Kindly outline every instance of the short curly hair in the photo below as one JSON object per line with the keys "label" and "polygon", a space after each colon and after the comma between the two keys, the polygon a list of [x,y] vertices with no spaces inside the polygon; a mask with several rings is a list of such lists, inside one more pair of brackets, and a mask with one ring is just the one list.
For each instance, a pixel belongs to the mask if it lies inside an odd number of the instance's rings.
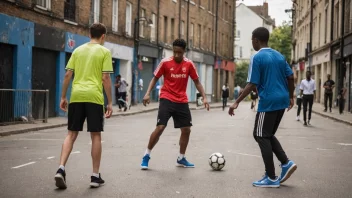
{"label": "short curly hair", "polygon": [[184,49],[186,49],[187,44],[185,40],[183,39],[176,39],[175,41],[174,39],[173,46],[175,46],[180,47]]}

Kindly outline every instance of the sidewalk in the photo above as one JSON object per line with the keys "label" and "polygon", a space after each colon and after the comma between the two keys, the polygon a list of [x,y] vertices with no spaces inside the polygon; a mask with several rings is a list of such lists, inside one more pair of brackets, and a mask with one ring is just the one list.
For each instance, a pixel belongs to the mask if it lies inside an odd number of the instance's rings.
{"label": "sidewalk", "polygon": [[[332,108],[332,113],[328,112],[330,111],[324,112],[324,105],[319,103],[314,103],[313,107],[312,112],[327,118],[334,120],[338,122],[344,123],[350,125],[352,125],[352,114],[348,112],[344,111],[344,114],[340,115],[339,112],[338,108]],[[303,108],[302,106],[302,110],[303,112]]]}
{"label": "sidewalk", "polygon": [[[54,118],[49,118],[47,123],[44,123],[40,121],[35,122],[37,123],[20,124],[16,124],[4,126],[0,126],[0,137],[2,136],[6,136],[10,135],[23,133],[35,131],[47,129],[60,127],[65,126],[67,126],[67,118],[65,117],[56,117]],[[130,110],[128,110],[125,112],[120,112],[118,108],[118,106],[113,106],[113,113],[112,117],[123,116],[127,116],[154,111],[158,110],[159,104],[160,103],[152,103],[145,107],[141,104],[139,104],[136,106],[132,106]],[[197,108],[195,103],[190,103],[189,105],[191,110],[195,110],[204,109],[204,106],[200,107]],[[220,108],[222,107],[222,103],[211,103],[210,106],[212,108]]]}

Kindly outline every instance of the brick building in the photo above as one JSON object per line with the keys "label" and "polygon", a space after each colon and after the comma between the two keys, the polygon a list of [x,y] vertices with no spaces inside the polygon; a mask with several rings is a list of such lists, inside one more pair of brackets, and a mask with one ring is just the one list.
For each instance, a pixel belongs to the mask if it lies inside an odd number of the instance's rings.
{"label": "brick building", "polygon": [[[59,103],[65,66],[75,48],[89,40],[89,26],[94,22],[104,23],[108,29],[105,46],[112,51],[114,73],[113,78],[119,73],[135,88],[129,90],[129,100],[132,94],[140,98],[145,92],[147,88],[137,93],[137,84],[142,78],[145,88],[153,76],[153,71],[162,58],[172,56],[172,41],[177,38],[182,37],[188,42],[187,57],[194,61],[196,65],[209,100],[218,100],[220,96],[220,88],[225,81],[229,82],[233,91],[234,66],[233,59],[234,6],[235,0],[197,0],[193,1],[181,0],[87,0],[83,1],[67,0],[63,1],[43,0],[2,0],[0,4],[0,50],[5,53],[0,53],[0,73],[2,77],[0,81],[0,88],[21,89],[50,89],[49,116],[65,115],[59,109]],[[193,84],[187,90],[190,102],[196,100],[196,90]],[[153,93],[152,99],[157,100],[157,91]],[[11,104],[17,103],[14,99]]]}

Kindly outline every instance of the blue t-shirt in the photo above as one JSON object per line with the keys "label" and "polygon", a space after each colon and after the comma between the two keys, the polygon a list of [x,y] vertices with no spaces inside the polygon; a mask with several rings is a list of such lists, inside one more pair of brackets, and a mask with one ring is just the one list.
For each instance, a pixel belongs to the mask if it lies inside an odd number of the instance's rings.
{"label": "blue t-shirt", "polygon": [[293,75],[292,69],[286,61],[283,55],[276,51],[270,48],[262,48],[258,53],[252,56],[248,70],[248,77],[247,82],[249,82],[256,85],[259,93],[259,99],[258,112],[267,112],[279,110],[288,108],[290,102],[289,99],[289,93],[288,86],[287,77]]}

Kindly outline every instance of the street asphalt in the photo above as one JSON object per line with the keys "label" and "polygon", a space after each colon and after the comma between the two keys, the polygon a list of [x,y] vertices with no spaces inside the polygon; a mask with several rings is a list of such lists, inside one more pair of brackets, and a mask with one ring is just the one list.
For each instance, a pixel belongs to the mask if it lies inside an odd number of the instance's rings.
{"label": "street asphalt", "polygon": [[[59,159],[61,148],[66,132],[65,127],[39,131],[0,138],[0,198],[19,197],[116,197],[127,198],[150,197],[167,198],[171,197],[230,198],[264,197],[307,198],[347,198],[352,196],[352,127],[314,114],[311,122],[312,126],[304,127],[302,123],[295,120],[295,109],[285,114],[278,131],[277,135],[290,159],[294,160],[298,167],[297,171],[280,188],[268,189],[252,187],[252,182],[261,178],[264,172],[264,165],[260,155],[259,148],[252,135],[255,113],[251,111],[249,102],[240,105],[234,117],[228,116],[227,112],[220,109],[213,109],[208,112],[204,110],[192,111],[193,123],[191,138],[186,157],[191,162],[195,163],[195,168],[180,168],[175,166],[179,150],[178,142],[180,131],[173,128],[172,119],[152,153],[148,171],[140,171],[140,162],[146,148],[149,137],[155,126],[157,112],[153,112],[125,117],[116,117],[106,121],[103,136],[103,152],[101,168],[102,177],[107,184],[97,189],[91,189],[89,185],[92,172],[92,166],[90,154],[90,136],[85,131],[80,133],[66,167],[68,189],[64,190],[59,190],[55,188],[54,176],[59,164]],[[226,167],[221,171],[213,171],[208,164],[208,158],[214,151],[224,154],[226,161]],[[280,172],[279,162],[275,159],[277,176]]]}

